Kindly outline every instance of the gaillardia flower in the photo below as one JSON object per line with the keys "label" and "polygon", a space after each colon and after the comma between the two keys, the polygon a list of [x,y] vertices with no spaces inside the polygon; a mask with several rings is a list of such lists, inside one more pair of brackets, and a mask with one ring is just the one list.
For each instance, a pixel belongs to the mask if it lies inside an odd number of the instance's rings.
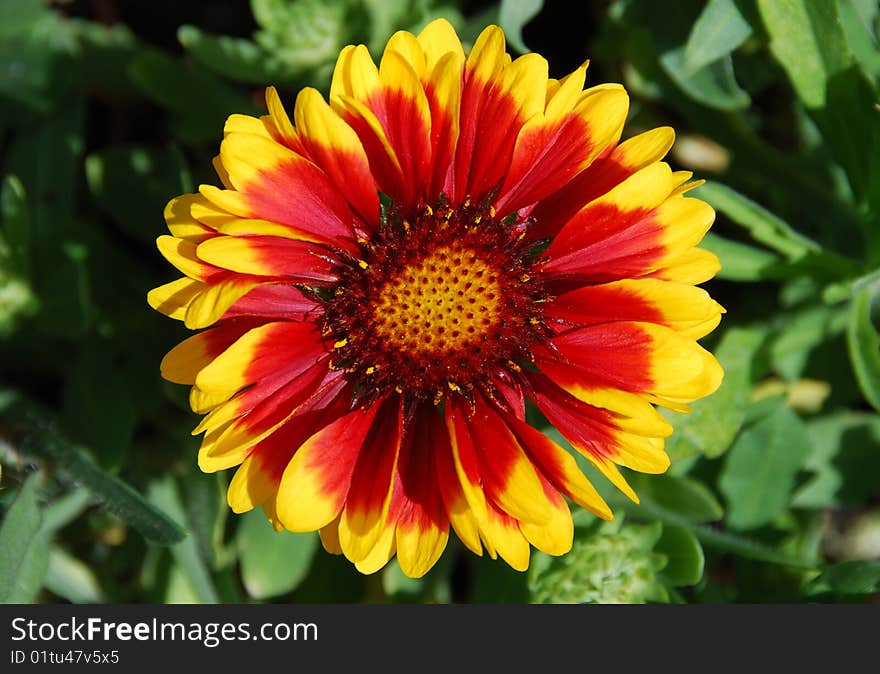
{"label": "gaillardia flower", "polygon": [[365,573],[376,571],[396,555],[405,574],[418,577],[432,568],[447,544],[450,526],[466,547],[525,570],[531,545],[551,555],[564,554],[572,545],[573,527],[567,498],[603,519],[613,515],[568,452],[527,422],[527,398],[576,450],[631,499],[637,498],[617,467],[659,474],[670,464],[662,446],[672,429],[654,405],[679,410],[717,388],[723,374],[715,358],[695,342],[716,327],[724,310],[696,285],[712,277],[720,266],[715,255],[695,247],[714,219],[710,206],[686,195],[690,176],[660,161],[673,143],[673,130],[661,127],[618,143],[629,107],[626,91],[617,83],[584,88],[586,65],[559,80],[549,78],[547,60],[534,53],[511,60],[499,27],[484,29],[468,55],[448,22],[438,19],[416,36],[400,31],[390,39],[377,67],[364,45],[342,49],[333,76],[328,102],[311,87],[299,92],[290,118],[272,87],[267,90],[267,116],[231,115],[214,165],[225,189],[207,185],[169,202],[165,214],[171,235],[158,237],[158,249],[185,277],[150,291],[150,306],[201,331],[174,348],[161,362],[163,377],[191,386],[191,409],[206,415],[193,433],[204,433],[198,465],[209,472],[238,466],[228,490],[228,505],[238,513],[260,506],[277,530],[318,531],[326,550],[343,554]]}

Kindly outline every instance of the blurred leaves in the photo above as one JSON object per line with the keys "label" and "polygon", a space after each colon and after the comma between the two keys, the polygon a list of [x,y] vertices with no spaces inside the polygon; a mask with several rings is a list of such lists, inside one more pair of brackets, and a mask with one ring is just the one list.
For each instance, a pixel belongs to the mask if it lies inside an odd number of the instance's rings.
{"label": "blurred leaves", "polygon": [[498,23],[504,31],[508,42],[517,50],[522,53],[526,53],[530,51],[523,40],[522,31],[525,25],[540,12],[544,4],[544,0],[500,0]]}

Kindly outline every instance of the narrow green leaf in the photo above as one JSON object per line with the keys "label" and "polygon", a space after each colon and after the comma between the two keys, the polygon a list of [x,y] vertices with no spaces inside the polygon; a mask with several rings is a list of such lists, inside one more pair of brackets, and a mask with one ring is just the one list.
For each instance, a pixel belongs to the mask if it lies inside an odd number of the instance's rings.
{"label": "narrow green leaf", "polygon": [[237,540],[240,555],[242,579],[249,595],[255,599],[265,599],[284,594],[295,589],[307,574],[319,540],[314,533],[293,533],[286,531],[276,532],[258,508],[241,517]]}
{"label": "narrow green leaf", "polygon": [[504,31],[508,42],[522,54],[530,51],[523,41],[522,30],[529,21],[539,14],[544,4],[544,0],[501,0],[499,10],[499,24]]}
{"label": "narrow green leaf", "polygon": [[[199,602],[213,604],[220,602],[219,596],[214,586],[208,566],[200,554],[198,546],[194,537],[188,536],[171,547],[171,554],[185,577]],[[162,479],[151,483],[148,492],[150,501],[178,522],[186,522],[186,515],[175,482],[169,475]]]}
{"label": "narrow green leaf", "polygon": [[725,185],[714,181],[708,181],[694,191],[694,195],[706,201],[716,209],[726,215],[734,222],[746,228],[755,240],[782,254],[790,259],[797,259],[811,252],[819,252],[821,249],[819,245],[794,230],[785,222],[758,204]]}
{"label": "narrow green leaf", "polygon": [[700,581],[703,575],[705,564],[705,558],[701,545],[693,532],[686,528],[674,526],[664,526],[662,535],[653,549],[667,558],[667,563],[661,571],[661,576],[666,583],[675,586],[687,586],[694,585]]}
{"label": "narrow green leaf", "polygon": [[880,412],[880,336],[872,320],[872,306],[880,289],[879,283],[860,290],[851,303],[847,325],[847,343],[851,363],[861,390],[866,400]]}
{"label": "narrow green leaf", "polygon": [[175,522],[147,501],[144,497],[123,481],[108,474],[98,467],[82,448],[71,443],[44,419],[51,415],[31,404],[20,400],[0,410],[0,418],[14,428],[18,429],[21,437],[18,448],[21,453],[49,461],[61,476],[86,488],[108,508],[140,532],[146,539],[162,545],[169,545],[181,540],[186,534]]}
{"label": "narrow green leaf", "polygon": [[726,451],[744,422],[754,376],[752,369],[755,365],[754,357],[765,338],[765,331],[757,328],[731,328],[725,332],[718,346],[714,351],[725,372],[721,386],[714,394],[691,405],[692,411],[689,415],[668,411],[662,412],[673,425],[674,433],[666,442],[666,448],[672,460],[680,460],[696,454],[702,454],[709,457],[718,457]]}
{"label": "narrow green leaf", "polygon": [[793,568],[811,569],[815,567],[814,561],[787,554],[758,541],[739,534],[721,530],[707,525],[698,525],[653,503],[644,503],[636,505],[629,501],[617,498],[615,505],[635,517],[662,522],[666,526],[676,526],[685,528],[691,531],[703,545],[721,551],[729,552],[745,558]]}
{"label": "narrow green leaf", "polygon": [[42,477],[40,473],[35,472],[28,477],[12,504],[7,511],[0,526],[0,603],[30,602],[41,587],[48,563],[48,544],[43,536],[38,535],[42,520],[37,498],[37,490]]}
{"label": "narrow green leaf", "polygon": [[706,234],[700,246],[718,255],[721,265],[721,269],[717,275],[719,279],[738,281],[758,281],[779,279],[785,277],[785,271],[782,267],[782,258],[775,253],[743,243],[727,239],[717,234],[711,232]]}
{"label": "narrow green leaf", "polygon": [[716,60],[729,54],[742,44],[753,32],[750,25],[740,12],[734,0],[709,0],[691,30],[685,49],[684,65],[690,75]]}
{"label": "narrow green leaf", "polygon": [[820,108],[825,106],[827,83],[830,77],[850,65],[851,59],[838,14],[837,3],[829,0],[757,0],[758,9],[770,38],[771,51],[786,71],[793,86],[808,108]]}
{"label": "narrow green leaf", "polygon": [[785,509],[788,504],[796,475],[809,453],[811,440],[800,418],[789,408],[780,405],[774,412],[761,419],[741,434],[730,450],[719,478],[718,485],[728,502],[727,521],[734,529],[751,529],[768,524]]}

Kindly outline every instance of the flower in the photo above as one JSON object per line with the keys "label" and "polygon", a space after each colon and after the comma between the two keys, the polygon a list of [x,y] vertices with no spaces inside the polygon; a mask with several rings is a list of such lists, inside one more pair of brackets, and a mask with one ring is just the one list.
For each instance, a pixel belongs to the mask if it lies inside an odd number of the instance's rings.
{"label": "flower", "polygon": [[467,56],[451,24],[437,19],[417,35],[399,31],[389,41],[377,68],[364,45],[343,48],[333,74],[329,103],[313,88],[300,91],[290,120],[274,88],[266,90],[267,116],[229,116],[215,167],[225,189],[207,185],[171,201],[164,212],[171,234],[158,238],[158,249],[185,276],[149,292],[150,306],[200,332],[170,350],[160,366],[166,380],[191,385],[190,406],[205,417],[193,433],[204,433],[198,461],[207,473],[238,466],[228,488],[228,504],[237,513],[260,506],[277,530],[318,531],[327,551],[343,554],[366,574],[380,569],[396,554],[404,574],[420,577],[434,565],[447,544],[450,526],[467,548],[525,570],[531,546],[555,556],[572,546],[573,525],[566,497],[603,519],[613,515],[569,452],[528,423],[527,398],[576,450],[631,499],[638,499],[617,467],[660,474],[670,464],[662,445],[672,429],[654,405],[687,412],[687,403],[715,391],[723,375],[715,358],[695,342],[717,326],[723,309],[695,284],[711,278],[720,266],[715,255],[695,247],[714,219],[711,207],[683,194],[698,183],[660,161],[673,143],[673,130],[661,127],[618,143],[629,107],[626,91],[615,83],[584,89],[586,64],[559,81],[548,77],[547,60],[534,53],[510,60],[500,27],[486,27]]}

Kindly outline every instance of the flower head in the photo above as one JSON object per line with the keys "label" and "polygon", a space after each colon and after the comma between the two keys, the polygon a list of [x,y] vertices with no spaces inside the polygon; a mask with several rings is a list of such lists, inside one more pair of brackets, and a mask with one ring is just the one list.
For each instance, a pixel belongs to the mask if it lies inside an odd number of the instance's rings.
{"label": "flower head", "polygon": [[680,410],[718,387],[723,374],[715,358],[695,342],[716,327],[724,310],[696,285],[712,277],[720,265],[713,254],[695,247],[714,219],[710,206],[684,194],[697,183],[660,161],[673,143],[673,130],[661,127],[618,143],[628,110],[627,93],[616,83],[584,88],[586,65],[559,80],[549,78],[547,61],[535,53],[510,60],[500,28],[487,27],[467,55],[450,24],[438,19],[416,36],[400,31],[390,39],[377,68],[364,46],[344,48],[335,69],[328,103],[314,88],[300,91],[290,119],[273,87],[267,90],[267,116],[230,116],[215,166],[225,189],[206,185],[169,203],[165,213],[171,235],[158,238],[160,251],[185,277],[150,291],[150,306],[201,331],[178,345],[162,360],[162,373],[168,380],[191,385],[191,407],[205,417],[194,432],[204,434],[198,463],[205,472],[236,467],[227,500],[236,513],[260,506],[277,529],[319,532],[326,550],[345,554],[363,573],[380,569],[396,553],[404,573],[420,577],[438,560],[452,530],[474,553],[501,557],[518,570],[528,567],[530,545],[555,556],[570,550],[573,528],[567,498],[605,520],[613,515],[569,453],[526,421],[528,399],[576,450],[633,500],[637,498],[617,467],[661,473],[669,462],[662,445],[672,429],[654,405]]}

